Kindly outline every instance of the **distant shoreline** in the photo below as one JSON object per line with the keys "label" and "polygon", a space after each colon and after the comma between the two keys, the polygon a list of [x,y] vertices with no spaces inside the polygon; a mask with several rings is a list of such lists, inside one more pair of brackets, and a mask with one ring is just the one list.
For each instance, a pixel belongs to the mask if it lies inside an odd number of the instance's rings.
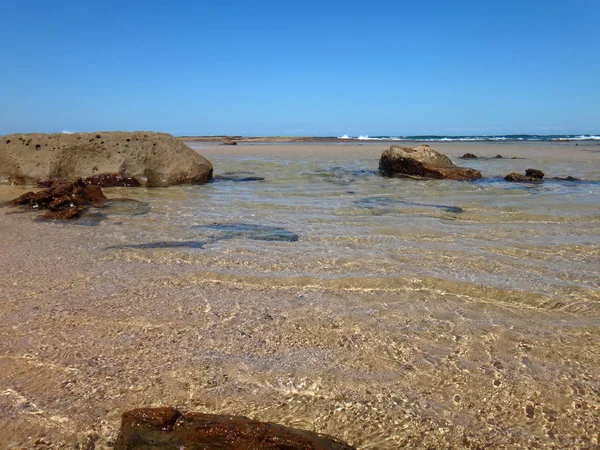
{"label": "distant shoreline", "polygon": [[344,141],[336,137],[306,137],[284,136],[258,136],[254,137],[240,136],[178,136],[179,140],[190,142],[225,142],[229,141],[242,142],[276,142],[280,143],[295,142],[335,142]]}

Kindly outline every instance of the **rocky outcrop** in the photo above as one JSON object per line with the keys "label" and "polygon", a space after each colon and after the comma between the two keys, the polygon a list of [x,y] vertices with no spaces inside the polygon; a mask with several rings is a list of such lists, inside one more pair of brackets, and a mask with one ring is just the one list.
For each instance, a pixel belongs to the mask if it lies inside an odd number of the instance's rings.
{"label": "rocky outcrop", "polygon": [[125,179],[135,179],[140,185],[155,186],[164,186],[191,183],[205,183],[212,178],[213,167],[209,161],[174,137],[164,133],[140,132],[104,132],[100,133],[54,134],[14,134],[0,138],[0,180],[12,182],[34,184],[40,180],[53,179],[67,179],[77,177],[105,177],[114,174]]}
{"label": "rocky outcrop", "polygon": [[269,423],[261,422],[238,416],[217,415],[198,413],[183,414],[170,406],[162,408],[145,408],[128,411],[123,414],[120,433],[114,448],[118,450],[158,450],[176,450],[184,448],[188,450],[206,450],[210,449],[233,450],[249,449],[262,450],[350,450],[355,448],[329,436]]}
{"label": "rocky outcrop", "polygon": [[227,140],[223,142],[222,145],[238,145],[237,141],[233,140]]}
{"label": "rocky outcrop", "polygon": [[545,175],[542,171],[535,169],[527,169],[524,175],[516,173],[512,173],[508,174],[505,178],[506,181],[515,182],[537,182],[542,181]]}
{"label": "rocky outcrop", "polygon": [[457,166],[445,155],[436,151],[427,145],[423,145],[413,148],[404,148],[393,144],[388,150],[384,151],[380,158],[379,169],[382,173],[391,176],[395,175],[422,178],[461,180],[472,180],[481,178],[481,173],[476,170]]}
{"label": "rocky outcrop", "polygon": [[478,158],[475,154],[471,153],[466,153],[460,158],[463,159],[478,159]]}
{"label": "rocky outcrop", "polygon": [[104,195],[100,187],[96,186],[88,185],[80,178],[75,180],[69,181],[62,180],[52,182],[49,188],[36,192],[29,192],[13,200],[11,204],[15,206],[27,206],[40,210],[47,210],[43,217],[50,219],[69,219],[76,218],[90,206],[102,207],[107,199]]}

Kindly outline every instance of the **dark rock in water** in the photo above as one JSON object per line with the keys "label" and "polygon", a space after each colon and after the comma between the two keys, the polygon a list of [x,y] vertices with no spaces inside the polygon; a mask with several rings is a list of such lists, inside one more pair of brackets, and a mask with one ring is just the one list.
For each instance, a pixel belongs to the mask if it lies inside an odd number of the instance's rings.
{"label": "dark rock in water", "polygon": [[138,244],[132,244],[116,246],[107,247],[106,249],[152,249],[175,248],[183,248],[202,249],[206,246],[206,242],[198,241],[159,241],[155,242],[146,243]]}
{"label": "dark rock in water", "polygon": [[543,179],[545,175],[542,171],[535,169],[526,169],[525,176],[540,180]]}
{"label": "dark rock in water", "polygon": [[299,240],[299,236],[298,235],[283,228],[279,227],[249,224],[239,223],[217,223],[209,225],[203,225],[198,227],[213,229],[225,233],[219,239],[227,239],[237,237],[243,237],[255,240],[270,241],[282,241],[295,242]]}
{"label": "dark rock in water", "polygon": [[237,141],[231,140],[227,140],[223,142],[222,145],[238,145]]}
{"label": "dark rock in water", "polygon": [[122,416],[121,428],[114,450],[148,450],[152,449],[175,450],[183,449],[190,450],[207,450],[211,449],[236,450],[355,450],[355,448],[330,436],[283,426],[278,424],[257,421],[241,416],[233,416],[192,413],[183,414],[174,408],[144,408],[125,412]]}
{"label": "dark rock in water", "polygon": [[136,187],[140,186],[140,182],[135,178],[131,177],[127,177],[117,173],[113,173],[109,174],[99,174],[88,177],[83,180],[87,185],[91,185],[103,187]]}
{"label": "dark rock in water", "polygon": [[498,154],[494,157],[497,159],[503,159],[504,157],[502,155]]}
{"label": "dark rock in water", "polygon": [[481,178],[481,173],[476,170],[457,166],[445,155],[436,151],[427,145],[423,145],[413,148],[404,148],[393,144],[389,149],[383,152],[380,159],[379,166],[379,170],[386,175],[392,176],[397,175],[411,177],[440,179],[463,180],[472,180]]}
{"label": "dark rock in water", "polygon": [[56,210],[50,210],[45,213],[42,217],[45,219],[59,219],[61,220],[77,218],[87,209],[84,207],[79,207],[74,206]]}
{"label": "dark rock in water", "polygon": [[475,154],[471,153],[466,153],[460,158],[463,159],[478,159],[478,158]]}
{"label": "dark rock in water", "polygon": [[504,178],[506,181],[513,182],[519,182],[536,181],[540,181],[538,180],[534,180],[521,174],[515,173],[510,173]]}
{"label": "dark rock in water", "polygon": [[425,207],[441,209],[447,212],[458,214],[465,212],[461,207],[446,205],[422,203],[382,196],[377,196],[375,197],[369,197],[358,200],[354,202],[357,206],[376,210],[380,208],[386,208],[393,207],[397,208],[405,205],[412,207]]}
{"label": "dark rock in water", "polygon": [[575,177],[569,176],[565,177],[553,177],[552,180],[561,181],[583,181],[580,179]]}
{"label": "dark rock in water", "polygon": [[265,181],[265,177],[260,177],[250,176],[244,177],[230,176],[223,175],[219,176],[215,176],[212,181],[221,181],[242,182],[264,181]]}
{"label": "dark rock in water", "polygon": [[506,181],[515,182],[535,182],[542,181],[545,175],[542,171],[535,169],[527,169],[525,175],[520,174],[516,173],[512,173],[506,176],[505,179]]}
{"label": "dark rock in water", "polygon": [[78,179],[69,181],[62,180],[53,182],[49,188],[36,192],[29,192],[13,200],[11,203],[16,206],[28,206],[40,209],[48,209],[51,210],[42,217],[52,219],[69,219],[78,217],[90,205],[99,207],[103,206],[107,199],[99,186],[87,186],[81,178]]}

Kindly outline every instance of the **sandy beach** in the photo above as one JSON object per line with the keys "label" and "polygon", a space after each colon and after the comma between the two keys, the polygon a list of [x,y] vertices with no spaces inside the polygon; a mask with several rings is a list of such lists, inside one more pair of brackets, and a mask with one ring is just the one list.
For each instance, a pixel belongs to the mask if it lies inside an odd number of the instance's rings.
{"label": "sandy beach", "polygon": [[[169,405],[185,410],[242,415],[333,435],[363,449],[435,448],[597,448],[600,437],[600,287],[599,283],[600,251],[600,146],[596,143],[432,143],[458,164],[479,169],[486,178],[475,183],[389,179],[377,175],[377,160],[389,142],[243,143],[233,147],[198,140],[188,143],[214,164],[215,181],[203,186],[104,189],[108,199],[121,199],[75,223],[39,221],[35,213],[0,207],[0,298],[0,448],[110,448],[116,439],[122,412],[135,407]],[[504,183],[502,176],[531,167],[543,170],[550,177],[576,176],[582,183],[551,181],[533,185]],[[27,187],[0,185],[0,200],[7,201],[27,191]],[[466,151],[481,156],[476,160],[459,160]]]}

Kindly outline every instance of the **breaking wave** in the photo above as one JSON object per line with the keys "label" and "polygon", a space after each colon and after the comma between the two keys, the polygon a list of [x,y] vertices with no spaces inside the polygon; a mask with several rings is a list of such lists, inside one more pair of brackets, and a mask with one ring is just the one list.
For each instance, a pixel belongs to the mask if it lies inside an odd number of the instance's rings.
{"label": "breaking wave", "polygon": [[490,136],[486,135],[460,136],[426,135],[404,136],[377,136],[361,135],[354,137],[345,134],[337,139],[352,140],[358,140],[362,141],[366,140],[375,141],[439,141],[450,142],[473,141],[556,141],[560,142],[577,141],[591,141],[600,140],[600,135],[506,135],[494,135]]}

